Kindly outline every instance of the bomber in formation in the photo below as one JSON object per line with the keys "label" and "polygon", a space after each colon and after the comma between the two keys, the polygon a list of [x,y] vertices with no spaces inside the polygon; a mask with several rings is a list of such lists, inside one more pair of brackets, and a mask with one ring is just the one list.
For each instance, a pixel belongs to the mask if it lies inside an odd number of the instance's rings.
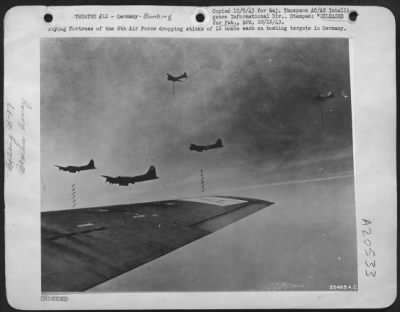
{"label": "bomber in formation", "polygon": [[[152,165],[145,174],[136,176],[120,176],[114,177],[105,175],[101,175],[106,179],[105,182],[111,184],[117,184],[120,186],[127,186],[130,184],[134,184],[138,182],[142,182],[150,180],[159,179],[156,174],[155,166]],[[209,150],[223,147],[222,140],[219,138],[214,144],[202,145],[190,144],[189,149],[193,151],[201,152]],[[64,166],[54,165],[61,170],[75,173],[84,170],[96,169],[94,165],[94,161],[91,159],[88,165],[80,166],[70,166],[62,167]],[[173,91],[175,94],[175,86],[174,88],[176,82],[181,82],[189,77],[185,71],[182,75],[176,76],[167,73],[167,80],[173,83]]]}
{"label": "bomber in formation", "polygon": [[168,73],[166,74],[167,76],[167,80],[172,82],[173,86],[173,93],[175,96],[175,83],[178,82],[182,82],[183,80],[188,78],[188,76],[186,72],[185,71],[182,75],[178,76],[174,76]]}
{"label": "bomber in formation", "polygon": [[330,91],[325,94],[322,93],[318,94],[315,98],[315,100],[321,101],[325,101],[331,98],[334,98],[335,96],[333,92],[331,91]]}
{"label": "bomber in formation", "polygon": [[155,166],[150,166],[148,170],[145,174],[141,175],[133,176],[134,177],[124,176],[112,177],[110,176],[102,175],[106,180],[105,179],[106,184],[107,182],[111,184],[117,184],[121,186],[127,186],[130,184],[134,184],[138,182],[142,182],[150,180],[158,179],[160,177],[157,177],[156,172]]}
{"label": "bomber in formation", "polygon": [[193,151],[201,152],[213,149],[222,148],[223,146],[222,140],[219,137],[215,143],[208,145],[202,145],[190,144],[189,150]]}
{"label": "bomber in formation", "polygon": [[82,171],[96,169],[95,166],[94,161],[92,158],[87,165],[79,166],[62,166],[56,165],[54,166],[59,168],[59,170],[60,170],[69,172],[74,173]]}

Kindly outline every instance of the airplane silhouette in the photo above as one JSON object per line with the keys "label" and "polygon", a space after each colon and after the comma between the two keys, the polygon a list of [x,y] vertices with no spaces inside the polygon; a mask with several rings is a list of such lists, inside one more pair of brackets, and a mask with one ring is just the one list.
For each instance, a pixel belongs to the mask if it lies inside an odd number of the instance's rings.
{"label": "airplane silhouette", "polygon": [[224,147],[221,139],[219,138],[214,144],[206,145],[202,145],[190,144],[190,145],[189,149],[192,151],[202,152],[205,151],[212,149],[220,148]]}
{"label": "airplane silhouette", "polygon": [[167,79],[168,81],[172,81],[173,87],[173,95],[175,95],[175,83],[178,82],[182,82],[182,79],[187,79],[188,77],[186,72],[185,72],[181,75],[176,77],[168,73],[167,74]]}
{"label": "airplane silhouette", "polygon": [[322,101],[328,100],[329,98],[333,98],[336,96],[332,93],[334,92],[329,91],[326,95],[322,94],[318,94],[315,98],[315,100]]}
{"label": "airplane silhouette", "polygon": [[92,158],[87,165],[79,166],[68,166],[62,167],[64,166],[54,165],[59,168],[59,170],[67,171],[73,173],[75,173],[81,171],[87,170],[96,169],[95,166],[94,161]]}
{"label": "airplane silhouette", "polygon": [[129,184],[133,184],[137,182],[142,182],[159,178],[156,174],[156,170],[154,166],[150,166],[148,170],[145,174],[131,177],[127,176],[109,177],[111,176],[102,175],[102,177],[106,178],[105,182],[107,183],[107,182],[111,184],[117,184],[121,186],[128,186]]}
{"label": "airplane silhouette", "polygon": [[187,79],[188,77],[186,72],[185,71],[182,75],[178,76],[176,76],[176,77],[168,73],[167,74],[167,80],[174,82],[179,82],[177,81],[181,82],[183,78]]}

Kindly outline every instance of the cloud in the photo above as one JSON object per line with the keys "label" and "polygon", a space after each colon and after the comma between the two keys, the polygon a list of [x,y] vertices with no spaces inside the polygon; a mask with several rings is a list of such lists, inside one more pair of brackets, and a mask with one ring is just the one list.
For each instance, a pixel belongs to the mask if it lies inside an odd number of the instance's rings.
{"label": "cloud", "polygon": [[[342,39],[182,39],[160,38],[78,38],[62,39],[48,38],[41,41],[41,94],[42,172],[48,183],[54,183],[52,192],[46,202],[48,206],[68,206],[69,178],[61,177],[52,164],[81,164],[93,157],[99,165],[98,174],[81,176],[85,191],[80,195],[83,202],[89,205],[100,186],[99,174],[118,175],[134,175],[143,173],[153,163],[164,177],[158,181],[142,186],[135,186],[135,190],[145,188],[139,192],[106,188],[101,183],[101,202],[120,202],[122,197],[128,200],[141,200],[155,192],[181,196],[179,189],[167,186],[175,181],[195,181],[200,167],[212,171],[211,180],[223,181],[226,174],[232,177],[250,168],[259,168],[277,171],[294,163],[307,163],[309,159],[322,158],[351,146],[351,109],[349,100],[339,96],[342,89],[349,90],[348,40]],[[222,138],[225,148],[213,152],[197,154],[188,150],[189,143],[212,144],[218,137]],[[175,84],[175,95],[171,83],[166,78],[166,73],[179,74],[188,71],[189,79]],[[332,91],[339,95],[325,104],[314,100],[316,93]],[[325,124],[323,129],[321,114],[325,116]]]}

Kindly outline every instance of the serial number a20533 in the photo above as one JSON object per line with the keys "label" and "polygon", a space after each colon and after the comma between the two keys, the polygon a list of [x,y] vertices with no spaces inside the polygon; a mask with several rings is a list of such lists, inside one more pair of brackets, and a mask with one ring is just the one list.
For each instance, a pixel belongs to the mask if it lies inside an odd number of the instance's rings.
{"label": "serial number a20533", "polygon": [[370,278],[375,278],[376,276],[376,262],[375,258],[376,254],[375,250],[373,249],[372,238],[373,233],[372,230],[372,221],[371,221],[367,219],[362,219],[362,231],[361,229],[363,243],[362,244],[364,251],[365,258],[364,261],[365,270],[365,275]]}

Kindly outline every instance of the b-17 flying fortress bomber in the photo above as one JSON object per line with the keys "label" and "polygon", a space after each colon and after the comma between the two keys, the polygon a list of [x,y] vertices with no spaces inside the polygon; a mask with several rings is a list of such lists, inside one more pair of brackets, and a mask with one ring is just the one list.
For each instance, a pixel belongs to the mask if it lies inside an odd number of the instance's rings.
{"label": "b-17 flying fortress bomber", "polygon": [[[41,105],[40,196],[41,290],[44,294],[87,291],[88,296],[101,293],[218,292],[327,291],[346,285],[352,291],[358,288],[356,223],[354,187],[354,168],[349,46],[348,38],[227,38],[223,40],[212,38],[127,38],[72,39],[44,38],[41,42]],[[63,71],[72,59],[77,64],[71,70]],[[288,14],[310,15],[310,10]],[[293,25],[300,31],[308,25]],[[129,27],[156,27],[149,24]],[[265,30],[278,25],[264,25]],[[255,14],[274,14],[267,11]]]}
{"label": "b-17 flying fortress bomber", "polygon": [[325,101],[331,98],[334,98],[335,96],[333,92],[330,91],[326,94],[322,94],[322,93],[317,95],[315,98],[315,100],[321,101]]}
{"label": "b-17 flying fortress bomber", "polygon": [[222,140],[219,138],[214,144],[206,145],[202,145],[190,144],[189,150],[193,151],[201,152],[213,149],[221,148],[224,147],[222,143]]}
{"label": "b-17 flying fortress bomber", "polygon": [[178,82],[182,82],[182,79],[187,79],[188,77],[187,73],[185,71],[182,75],[178,76],[174,76],[168,73],[166,74],[167,76],[167,80],[172,82],[173,86],[173,93],[175,96],[175,83]]}
{"label": "b-17 flying fortress bomber", "polygon": [[156,172],[155,166],[151,166],[145,174],[131,177],[127,176],[109,177],[111,176],[101,175],[106,179],[105,181],[111,184],[117,184],[121,186],[128,186],[129,184],[133,184],[138,182],[142,182],[150,180],[158,179],[160,177],[157,177]]}
{"label": "b-17 flying fortress bomber", "polygon": [[94,164],[94,160],[92,158],[87,165],[79,166],[65,166],[54,165],[59,168],[59,170],[65,171],[73,173],[80,172],[80,171],[96,169]]}
{"label": "b-17 flying fortress bomber", "polygon": [[185,71],[182,75],[178,76],[174,76],[168,73],[167,74],[167,80],[174,82],[181,82],[183,78],[184,79],[187,79],[188,77],[186,72]]}

